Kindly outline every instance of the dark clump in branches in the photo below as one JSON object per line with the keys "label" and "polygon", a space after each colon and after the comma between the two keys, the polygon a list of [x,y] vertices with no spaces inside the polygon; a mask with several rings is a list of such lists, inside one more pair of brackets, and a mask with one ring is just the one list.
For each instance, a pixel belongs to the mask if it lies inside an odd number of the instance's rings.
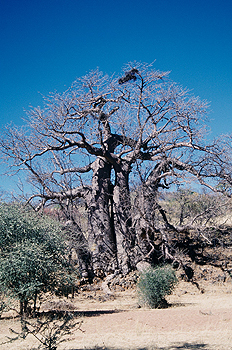
{"label": "dark clump in branches", "polygon": [[135,74],[138,74],[139,73],[137,69],[134,68],[132,69],[128,72],[126,73],[124,77],[120,78],[118,81],[119,84],[123,84],[131,80],[136,81],[136,79],[137,79]]}

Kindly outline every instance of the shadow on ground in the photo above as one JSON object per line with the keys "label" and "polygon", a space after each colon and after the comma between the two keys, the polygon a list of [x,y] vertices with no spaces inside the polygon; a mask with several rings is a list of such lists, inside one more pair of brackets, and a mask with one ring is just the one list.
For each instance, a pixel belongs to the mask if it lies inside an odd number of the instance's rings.
{"label": "shadow on ground", "polygon": [[[199,343],[180,343],[166,347],[159,347],[153,346],[149,347],[129,348],[131,350],[187,350],[208,350],[207,348],[207,344]],[[128,347],[127,349],[123,348],[107,347],[95,347],[91,348],[86,348],[83,350],[128,350]],[[82,350],[84,349],[76,348],[74,349],[71,350]]]}
{"label": "shadow on ground", "polygon": [[[87,311],[73,311],[68,310],[68,314],[69,313],[76,317],[96,317],[102,315],[117,313],[121,312],[125,312],[125,310],[111,310]],[[39,319],[44,317],[48,317],[56,319],[57,317],[60,318],[64,317],[67,313],[67,311],[57,310],[52,310],[48,311],[44,311],[36,313],[36,317],[34,317],[34,320]],[[22,318],[19,314],[15,316],[10,315],[10,316],[7,315],[1,316],[0,320],[8,320],[12,319],[14,320]],[[97,348],[93,350],[101,350],[101,348]]]}

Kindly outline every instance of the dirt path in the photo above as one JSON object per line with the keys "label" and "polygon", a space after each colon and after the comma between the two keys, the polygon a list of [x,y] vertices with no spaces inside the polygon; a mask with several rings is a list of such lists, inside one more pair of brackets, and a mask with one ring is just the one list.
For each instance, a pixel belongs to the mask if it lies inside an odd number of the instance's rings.
{"label": "dirt path", "polygon": [[[217,286],[208,286],[205,293],[201,294],[194,286],[183,282],[178,287],[173,295],[168,298],[173,307],[165,309],[152,309],[138,308],[136,291],[130,291],[119,293],[105,301],[95,294],[86,292],[76,297],[74,302],[83,322],[82,328],[84,332],[76,331],[70,337],[68,342],[62,345],[59,349],[77,350],[82,349],[114,349],[169,350],[193,349],[208,350],[232,350],[232,284]],[[2,346],[1,350],[15,350],[27,349],[24,343],[22,348],[18,343],[10,346]],[[0,334],[1,340],[8,325],[6,320],[2,320],[0,324]]]}

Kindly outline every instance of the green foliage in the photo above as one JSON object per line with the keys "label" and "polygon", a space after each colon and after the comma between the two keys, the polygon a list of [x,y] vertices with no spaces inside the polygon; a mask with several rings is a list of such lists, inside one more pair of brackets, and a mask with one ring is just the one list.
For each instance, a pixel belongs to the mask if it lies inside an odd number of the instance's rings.
{"label": "green foliage", "polygon": [[62,233],[60,225],[56,222],[47,217],[37,214],[31,210],[21,207],[18,205],[2,204],[0,207],[0,291],[5,293],[20,301],[20,313],[26,312],[29,300],[34,300],[34,309],[35,311],[37,297],[41,292],[54,291],[62,285],[70,284],[71,274],[70,265],[65,257],[66,245]]}
{"label": "green foliage", "polygon": [[147,305],[152,308],[159,308],[166,305],[165,297],[171,294],[177,281],[176,275],[174,270],[169,266],[162,266],[164,267],[151,268],[143,272],[140,277],[138,284],[137,284],[139,296],[141,303]]}

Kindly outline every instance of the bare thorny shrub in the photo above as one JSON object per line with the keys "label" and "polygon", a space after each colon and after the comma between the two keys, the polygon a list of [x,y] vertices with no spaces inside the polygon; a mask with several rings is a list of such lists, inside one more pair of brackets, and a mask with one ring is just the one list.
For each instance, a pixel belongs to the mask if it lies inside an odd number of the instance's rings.
{"label": "bare thorny shrub", "polygon": [[25,317],[20,317],[21,329],[20,333],[10,328],[10,330],[14,336],[8,338],[8,340],[1,345],[11,343],[18,340],[24,340],[30,335],[34,337],[38,341],[38,346],[30,349],[34,350],[37,349],[56,350],[59,344],[68,340],[67,337],[77,330],[84,332],[81,328],[82,321],[74,316],[72,312],[65,312],[61,314],[55,313],[51,313],[45,316],[34,319],[29,319]]}

